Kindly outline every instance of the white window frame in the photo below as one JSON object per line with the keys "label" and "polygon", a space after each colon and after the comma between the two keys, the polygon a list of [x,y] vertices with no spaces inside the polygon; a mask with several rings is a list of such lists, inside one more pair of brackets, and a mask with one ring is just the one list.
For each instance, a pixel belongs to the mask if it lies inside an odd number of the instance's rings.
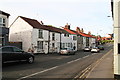
{"label": "white window frame", "polygon": [[43,49],[43,41],[37,41],[38,50],[39,49]]}
{"label": "white window frame", "polygon": [[73,36],[73,40],[77,40],[77,36]]}
{"label": "white window frame", "polygon": [[52,33],[52,40],[55,40],[55,33]]}
{"label": "white window frame", "polygon": [[[5,27],[6,25],[6,19],[4,18],[0,18],[1,22],[0,23],[0,27]],[[4,21],[5,21],[5,22],[4,23]]]}
{"label": "white window frame", "polygon": [[38,38],[43,38],[43,30],[39,29],[38,32]]}
{"label": "white window frame", "polygon": [[[55,48],[55,43],[52,43],[52,48]],[[54,44],[54,45],[53,46],[53,44]]]}

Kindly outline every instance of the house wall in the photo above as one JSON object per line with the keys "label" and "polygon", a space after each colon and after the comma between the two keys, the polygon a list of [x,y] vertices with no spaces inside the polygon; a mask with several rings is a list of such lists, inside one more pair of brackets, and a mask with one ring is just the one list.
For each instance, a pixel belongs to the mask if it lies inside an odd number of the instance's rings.
{"label": "house wall", "polygon": [[28,51],[29,47],[30,45],[31,47],[31,40],[32,32],[33,28],[27,23],[22,19],[19,17],[18,17],[14,23],[10,26],[10,30],[9,37],[10,42],[22,42],[22,48],[24,51]]}
{"label": "house wall", "polygon": [[114,73],[115,75],[119,75],[120,78],[120,35],[119,37],[120,33],[120,0],[114,0],[113,10],[115,10],[113,12],[114,16],[113,14],[114,19],[113,17],[114,21]]}
{"label": "house wall", "polygon": [[[77,35],[72,35],[72,34],[68,36],[70,37],[65,37],[64,34],[61,34],[61,45],[62,43],[61,47],[63,48],[63,43],[65,45],[64,48],[73,48],[75,45],[76,49],[74,50],[77,50],[77,40],[73,40],[73,36],[76,36],[77,38]],[[72,46],[67,46],[70,44],[72,44]]]}
{"label": "house wall", "polygon": [[[9,17],[7,17],[7,16],[0,13],[0,18],[4,18],[5,20],[5,26],[0,25],[0,46],[8,45],[8,40],[9,42],[8,38],[9,40],[9,30],[8,26],[9,22]],[[2,23],[4,22],[0,23],[0,24],[4,24]]]}
{"label": "house wall", "polygon": [[86,46],[86,37],[83,37],[83,50]]}
{"label": "house wall", "polygon": [[83,48],[83,37],[81,36],[77,36],[77,50],[82,50]]}
{"label": "house wall", "polygon": [[[32,34],[32,47],[34,47],[34,53],[48,53],[48,39],[49,31],[45,30],[43,30],[43,38],[40,38],[38,37],[39,29],[34,28]],[[43,41],[43,49],[39,49],[37,44],[39,44],[37,42],[39,41]],[[41,30],[42,30],[42,29],[41,28]],[[30,47],[31,47],[31,46],[30,45]]]}
{"label": "house wall", "polygon": [[[9,24],[8,26],[9,22],[9,18],[6,17],[8,16],[1,14],[0,13],[0,18],[4,18],[5,20],[5,26],[4,27],[8,28]],[[0,25],[0,27],[1,27],[1,26]]]}
{"label": "house wall", "polygon": [[89,46],[91,47],[95,47],[96,46],[95,41],[96,43],[96,39],[94,38],[89,38]]}
{"label": "house wall", "polygon": [[[50,32],[50,38],[49,51],[50,53],[55,52],[59,53],[60,51],[60,33],[58,33],[54,32]],[[52,34],[54,33],[55,35],[55,40],[52,40]],[[53,47],[52,44],[56,45]]]}

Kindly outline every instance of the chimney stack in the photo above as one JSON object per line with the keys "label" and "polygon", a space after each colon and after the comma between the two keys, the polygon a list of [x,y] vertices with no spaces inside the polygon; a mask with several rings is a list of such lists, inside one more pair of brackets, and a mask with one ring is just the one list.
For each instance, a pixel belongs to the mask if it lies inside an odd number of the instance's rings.
{"label": "chimney stack", "polygon": [[76,29],[77,32],[80,32],[80,28],[78,26]]}
{"label": "chimney stack", "polygon": [[83,27],[81,30],[82,33],[84,33]]}
{"label": "chimney stack", "polygon": [[70,25],[68,25],[68,22],[65,26],[66,29],[70,29]]}
{"label": "chimney stack", "polygon": [[91,32],[89,30],[88,34],[91,35]]}
{"label": "chimney stack", "polygon": [[39,22],[43,25],[45,24],[41,21]]}

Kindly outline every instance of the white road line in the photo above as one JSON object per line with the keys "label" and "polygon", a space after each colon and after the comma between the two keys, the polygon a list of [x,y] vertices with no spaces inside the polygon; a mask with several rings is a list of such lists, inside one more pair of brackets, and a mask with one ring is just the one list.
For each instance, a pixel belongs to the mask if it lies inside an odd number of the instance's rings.
{"label": "white road line", "polygon": [[79,58],[75,60],[73,61],[77,61],[81,59],[82,58]]}
{"label": "white road line", "polygon": [[109,54],[110,54],[113,49],[111,49],[111,50],[107,52],[104,56],[101,56],[103,57],[98,60],[96,60],[98,61],[94,63],[96,64],[92,67],[91,71],[90,70],[86,77],[87,79],[90,75],[90,74],[98,65],[98,63],[99,65],[101,61]]}
{"label": "white road line", "polygon": [[76,61],[73,61],[75,60],[68,62],[66,63],[69,64]]}
{"label": "white road line", "polygon": [[89,55],[86,56],[82,58],[85,58],[89,56]]}
{"label": "white road line", "polygon": [[[27,76],[22,77],[16,80],[21,80],[26,78],[34,76],[38,74],[43,73],[56,68],[60,66],[56,66],[51,68],[50,68],[42,71],[31,74]],[[81,59],[83,58],[79,58],[78,59],[70,61],[71,62],[67,62],[67,64],[71,64],[70,63],[80,60]],[[86,55],[88,56],[82,57],[85,58],[89,56],[90,55]]]}
{"label": "white road line", "polygon": [[82,58],[78,58],[78,59],[70,61],[71,62],[67,62],[68,64],[79,60]]}
{"label": "white road line", "polygon": [[22,77],[16,80],[21,80],[35,75],[45,72],[46,72],[53,69],[57,68],[59,66],[56,66],[51,68],[38,72],[34,73],[30,75]]}
{"label": "white road line", "polygon": [[[70,64],[71,63],[79,60],[82,59],[82,58],[79,58],[78,59],[70,61],[71,62],[67,62],[67,64]],[[88,55],[84,57],[83,58],[87,58],[87,57],[91,55]]]}
{"label": "white road line", "polygon": [[95,53],[91,54],[93,55],[97,54]]}

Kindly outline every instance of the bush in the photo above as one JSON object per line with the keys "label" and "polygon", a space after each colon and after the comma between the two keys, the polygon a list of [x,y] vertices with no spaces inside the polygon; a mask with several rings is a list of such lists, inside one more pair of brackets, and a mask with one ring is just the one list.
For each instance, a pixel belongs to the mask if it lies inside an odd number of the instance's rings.
{"label": "bush", "polygon": [[102,44],[107,43],[114,42],[114,40],[101,40],[100,43]]}

